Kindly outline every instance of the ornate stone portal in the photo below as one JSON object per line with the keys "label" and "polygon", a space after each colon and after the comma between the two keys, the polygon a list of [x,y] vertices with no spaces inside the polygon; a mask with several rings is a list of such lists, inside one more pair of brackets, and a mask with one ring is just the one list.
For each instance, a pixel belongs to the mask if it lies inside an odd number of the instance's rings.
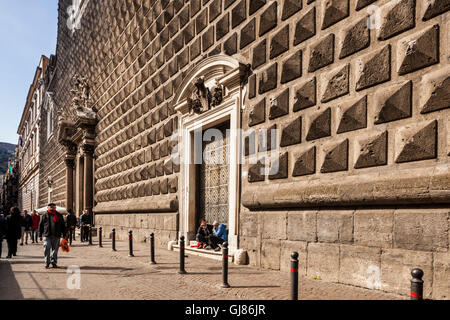
{"label": "ornate stone portal", "polygon": [[[73,94],[72,107],[75,111],[75,119],[69,115],[62,115],[62,119],[58,122],[58,140],[66,149],[65,161],[66,165],[66,198],[67,202],[66,207],[73,210],[74,202],[74,168],[78,177],[83,176],[81,188],[77,188],[76,192],[77,198],[82,198],[83,209],[87,210],[91,213],[94,206],[94,162],[95,140],[95,129],[97,122],[97,111],[94,107],[90,107],[90,87],[86,79],[76,74],[72,82],[72,88],[71,93]],[[83,163],[83,166],[76,166],[75,161],[77,157],[83,160],[76,163]]]}
{"label": "ornate stone portal", "polygon": [[[180,175],[179,208],[179,232],[190,240],[195,238],[196,224],[200,216],[218,220],[226,224],[229,231],[230,252],[237,250],[239,203],[239,187],[240,183],[239,168],[239,162],[240,138],[238,133],[241,125],[241,115],[244,108],[245,87],[243,84],[248,73],[247,67],[228,56],[217,55],[207,58],[190,71],[182,83],[174,99],[175,109],[180,115],[178,128],[179,138]],[[205,163],[206,159],[202,159],[201,163],[197,164],[197,153],[193,151],[204,146],[197,145],[198,141],[197,137],[201,135],[203,141],[212,141],[207,136],[214,132],[218,133],[222,125],[229,125],[229,135],[226,139],[226,144],[228,163],[222,164],[208,162],[209,168]],[[222,172],[219,181],[216,185],[212,177],[204,173],[212,171]],[[226,200],[216,201],[211,207],[211,201],[205,206],[205,199],[209,196]],[[207,188],[199,181],[208,179],[209,183]],[[222,137],[214,136],[214,142],[221,141]],[[206,153],[211,154],[217,152],[207,148]],[[198,211],[199,206],[204,210]]]}

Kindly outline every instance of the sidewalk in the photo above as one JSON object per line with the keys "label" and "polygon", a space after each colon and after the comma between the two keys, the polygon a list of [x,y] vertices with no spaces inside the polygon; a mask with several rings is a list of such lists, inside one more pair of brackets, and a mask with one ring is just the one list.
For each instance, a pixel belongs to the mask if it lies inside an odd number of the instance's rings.
{"label": "sidewalk", "polygon": [[[162,248],[156,248],[156,265],[149,265],[149,244],[134,243],[134,257],[128,257],[128,242],[116,242],[117,252],[112,252],[110,240],[103,240],[103,248],[99,248],[95,240],[92,246],[75,241],[69,253],[59,252],[58,269],[44,269],[42,244],[23,246],[19,246],[18,256],[10,260],[0,259],[0,300],[9,299],[94,299],[111,300],[119,299],[132,300],[153,299],[170,300],[209,300],[213,299],[224,300],[248,299],[255,300],[285,300],[290,298],[289,273],[275,271],[263,270],[257,268],[230,264],[229,269],[229,282],[232,288],[226,289],[220,288],[222,280],[221,271],[221,262],[188,254],[186,261],[186,275],[179,275],[179,253]],[[331,300],[348,299],[353,300],[408,299],[406,297],[375,291],[300,277],[299,299]],[[71,274],[66,272],[68,266],[79,266],[81,273],[81,290],[71,290],[67,288],[67,282]]]}

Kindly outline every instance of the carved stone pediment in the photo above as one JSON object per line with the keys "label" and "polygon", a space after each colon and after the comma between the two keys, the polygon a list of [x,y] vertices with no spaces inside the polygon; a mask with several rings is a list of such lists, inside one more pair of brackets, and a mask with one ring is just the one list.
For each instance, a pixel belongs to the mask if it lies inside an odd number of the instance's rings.
{"label": "carved stone pediment", "polygon": [[205,84],[204,77],[198,77],[193,84],[194,89],[191,94],[191,95],[187,100],[188,107],[191,114],[194,113],[200,114],[205,112],[218,105],[222,102],[223,96],[223,90],[217,79],[215,81],[215,86],[211,89],[206,87]]}

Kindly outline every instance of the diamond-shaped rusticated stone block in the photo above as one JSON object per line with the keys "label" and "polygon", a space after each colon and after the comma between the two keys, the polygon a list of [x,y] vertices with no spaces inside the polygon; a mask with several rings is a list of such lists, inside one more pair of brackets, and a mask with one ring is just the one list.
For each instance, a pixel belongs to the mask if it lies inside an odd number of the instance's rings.
{"label": "diamond-shaped rusticated stone block", "polygon": [[265,158],[262,158],[258,160],[256,164],[250,165],[248,172],[248,182],[252,183],[255,182],[264,181],[265,179]]}
{"label": "diamond-shaped rusticated stone block", "polygon": [[282,147],[284,147],[292,145],[301,143],[302,123],[302,118],[301,116],[286,125],[282,130],[280,145]]}
{"label": "diamond-shaped rusticated stone block", "polygon": [[450,108],[450,66],[446,66],[448,67],[442,69],[426,75],[422,80],[420,89],[421,93],[421,113],[423,114],[436,111],[447,108]]}
{"label": "diamond-shaped rusticated stone block", "polygon": [[396,84],[392,84],[389,88],[379,91],[376,96],[376,105],[378,109],[375,118],[375,124],[380,124],[410,117],[412,113],[412,81],[406,81]]}
{"label": "diamond-shaped rusticated stone block", "polygon": [[283,6],[282,14],[281,18],[283,21],[287,19],[302,9],[302,0],[285,0]]}
{"label": "diamond-shaped rusticated stone block", "polygon": [[282,179],[286,179],[288,176],[288,152],[286,152],[278,156],[278,158],[272,161],[270,167],[268,176],[270,181],[271,180]]}
{"label": "diamond-shaped rusticated stone block", "polygon": [[287,25],[272,37],[270,45],[270,59],[272,59],[289,50],[289,25]]}
{"label": "diamond-shaped rusticated stone block", "polygon": [[249,126],[252,126],[265,122],[266,111],[265,98],[264,98],[254,106],[251,110],[249,114]]}
{"label": "diamond-shaped rusticated stone block", "polygon": [[250,22],[241,29],[240,44],[240,49],[242,49],[251,43],[256,39],[256,20],[254,17]]}
{"label": "diamond-shaped rusticated stone block", "polygon": [[165,178],[161,180],[160,184],[160,188],[161,194],[168,194],[168,178]]}
{"label": "diamond-shaped rusticated stone block", "polygon": [[423,4],[424,12],[423,17],[423,21],[426,21],[432,18],[449,10],[450,10],[450,1],[448,0],[425,0]]}
{"label": "diamond-shaped rusticated stone block", "polygon": [[171,175],[173,172],[173,164],[171,159],[166,159],[164,162],[163,166],[165,175]]}
{"label": "diamond-shaped rusticated stone block", "polygon": [[316,20],[315,7],[314,7],[306,13],[295,25],[294,46],[299,44],[304,41],[312,37],[316,34]]}
{"label": "diamond-shaped rusticated stone block", "polygon": [[288,114],[289,112],[289,87],[282,92],[279,96],[270,98],[270,104],[269,119],[272,120],[277,118]]}
{"label": "diamond-shaped rusticated stone block", "polygon": [[328,0],[323,2],[323,10],[324,14],[323,17],[322,30],[323,30],[349,16],[349,0]]}
{"label": "diamond-shaped rusticated stone block", "polygon": [[229,31],[229,13],[228,13],[218,21],[216,25],[216,39],[217,41],[224,37]]}
{"label": "diamond-shaped rusticated stone block", "polygon": [[397,72],[401,75],[406,74],[429,66],[439,62],[439,27],[437,24],[401,40],[399,44],[397,60],[400,66]]}
{"label": "diamond-shaped rusticated stone block", "polygon": [[165,162],[162,161],[158,161],[160,162],[156,163],[156,174],[159,178],[159,176],[163,176],[164,174],[164,167],[163,163]]}
{"label": "diamond-shaped rusticated stone block", "polygon": [[301,77],[302,73],[302,50],[298,50],[297,52],[293,54],[283,62],[282,67],[282,71],[281,78],[280,82],[283,84],[298,78]]}
{"label": "diamond-shaped rusticated stone block", "polygon": [[266,3],[266,0],[249,0],[249,15],[253,15],[256,11],[263,7]]}
{"label": "diamond-shaped rusticated stone block", "polygon": [[202,38],[202,48],[203,52],[207,51],[214,43],[214,26],[211,26],[207,31],[203,33]]}
{"label": "diamond-shaped rusticated stone block", "polygon": [[294,100],[293,111],[296,112],[316,105],[316,79],[315,77],[309,80],[308,80],[300,85],[294,89],[295,95]]}
{"label": "diamond-shaped rusticated stone block", "polygon": [[255,69],[266,62],[266,51],[267,43],[266,38],[259,43],[259,44],[254,47],[253,52],[253,56],[252,65],[253,69]]}
{"label": "diamond-shaped rusticated stone block", "polygon": [[259,74],[259,91],[258,89],[259,94],[262,94],[268,91],[275,89],[277,85],[278,79],[278,67],[277,69],[278,63],[274,63],[271,65]]}
{"label": "diamond-shaped rusticated stone block", "polygon": [[292,175],[295,177],[297,176],[301,176],[313,174],[316,172],[316,164],[315,160],[316,156],[316,148],[315,146],[307,150],[302,152],[294,157],[295,161]]}
{"label": "diamond-shaped rusticated stone block", "polygon": [[360,10],[365,7],[374,2],[378,0],[357,0],[356,9],[356,10]]}
{"label": "diamond-shaped rusticated stone block", "polygon": [[277,3],[275,0],[261,15],[260,19],[259,30],[259,36],[263,35],[277,26]]}
{"label": "diamond-shaped rusticated stone block", "polygon": [[367,22],[367,16],[355,24],[344,31],[345,36],[343,41],[341,47],[339,58],[342,59],[355,53],[366,48],[370,46],[370,34]]}
{"label": "diamond-shaped rusticated stone block", "polygon": [[396,138],[396,149],[398,150],[395,162],[399,163],[431,159],[437,158],[437,120],[432,120],[434,121],[423,123],[417,123],[405,127],[398,132]]}
{"label": "diamond-shaped rusticated stone block", "polygon": [[381,27],[377,31],[377,36],[379,40],[386,40],[407,30],[414,28],[415,24],[415,10],[416,0],[399,0],[397,1],[391,1],[381,7]]}
{"label": "diamond-shaped rusticated stone block", "polygon": [[328,108],[324,111],[319,113],[319,115],[313,116],[311,122],[306,139],[307,141],[311,141],[317,139],[329,136],[331,135],[331,108]]}
{"label": "diamond-shaped rusticated stone block", "polygon": [[209,22],[211,22],[216,18],[222,13],[222,0],[213,0],[209,7]]}
{"label": "diamond-shaped rusticated stone block", "polygon": [[376,135],[364,140],[358,141],[359,148],[359,154],[356,162],[354,167],[357,169],[377,166],[386,165],[387,163],[387,145],[388,141],[387,139],[388,133],[386,131]]}
{"label": "diamond-shaped rusticated stone block", "polygon": [[356,87],[357,91],[365,89],[390,80],[391,74],[391,56],[390,45],[388,45],[383,48],[375,52],[362,57],[357,61],[357,69],[360,70]]}
{"label": "diamond-shaped rusticated stone block", "polygon": [[160,181],[158,180],[156,181],[152,181],[152,195],[159,195],[161,190],[160,189]]}
{"label": "diamond-shaped rusticated stone block", "polygon": [[244,139],[245,143],[244,150],[244,155],[247,156],[251,155],[256,153],[256,133],[253,129],[250,133],[247,133]]}
{"label": "diamond-shaped rusticated stone block", "polygon": [[265,130],[263,129],[259,130],[259,152],[263,152],[270,151],[276,148],[277,147],[277,143],[278,133],[276,128],[276,124],[275,124]]}
{"label": "diamond-shaped rusticated stone block", "polygon": [[349,93],[349,79],[350,65],[348,64],[343,67],[336,68],[326,75],[325,75],[324,79],[327,83],[321,101],[324,103],[345,95]]}
{"label": "diamond-shaped rusticated stone block", "polygon": [[246,18],[246,0],[241,0],[232,10],[232,27],[233,29],[243,22]]}
{"label": "diamond-shaped rusticated stone block", "polygon": [[168,184],[168,188],[170,193],[176,193],[178,189],[178,177],[176,176],[169,178]]}
{"label": "diamond-shaped rusticated stone block", "polygon": [[334,144],[324,149],[325,157],[321,169],[321,173],[327,173],[340,171],[344,171],[348,170],[348,148],[349,140],[347,139],[337,144]]}
{"label": "diamond-shaped rusticated stone block", "polygon": [[334,34],[329,34],[311,47],[309,65],[308,72],[313,72],[317,70],[334,62]]}
{"label": "diamond-shaped rusticated stone block", "polygon": [[228,55],[232,55],[236,53],[237,53],[237,34],[235,31],[224,43],[224,53]]}
{"label": "diamond-shaped rusticated stone block", "polygon": [[339,124],[337,132],[338,134],[355,130],[361,129],[367,127],[367,96],[364,97],[347,105],[340,107],[342,114]]}

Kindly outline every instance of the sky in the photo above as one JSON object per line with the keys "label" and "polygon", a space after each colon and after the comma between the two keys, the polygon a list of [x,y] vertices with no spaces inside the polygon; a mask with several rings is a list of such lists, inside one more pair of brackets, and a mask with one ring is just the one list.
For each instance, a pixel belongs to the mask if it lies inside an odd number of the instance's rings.
{"label": "sky", "polygon": [[17,131],[29,89],[42,54],[48,57],[56,52],[57,22],[57,16],[58,0],[0,0],[0,142],[5,142],[17,144],[18,140]]}

